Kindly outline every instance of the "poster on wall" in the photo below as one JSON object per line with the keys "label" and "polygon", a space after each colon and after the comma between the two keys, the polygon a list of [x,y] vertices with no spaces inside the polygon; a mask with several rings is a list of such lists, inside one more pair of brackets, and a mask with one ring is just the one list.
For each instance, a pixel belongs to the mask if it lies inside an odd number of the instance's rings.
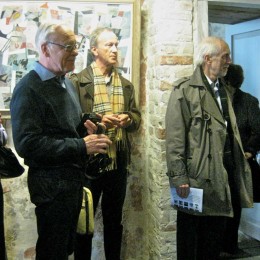
{"label": "poster on wall", "polygon": [[57,1],[50,1],[46,2],[40,1],[17,1],[1,2],[0,9],[0,110],[9,109],[12,93],[15,86],[20,79],[29,71],[33,68],[33,64],[38,58],[38,54],[34,42],[36,32],[40,24],[47,22],[50,23],[65,24],[74,30],[79,47],[79,53],[76,61],[75,72],[78,72],[91,63],[91,57],[89,49],[89,37],[92,31],[98,27],[107,27],[112,28],[118,37],[119,41],[118,50],[118,68],[121,74],[128,79],[133,81],[133,46],[136,35],[133,37],[135,31],[133,27],[137,24],[134,20],[134,12],[136,0],[108,1],[102,1],[81,1],[77,2]]}

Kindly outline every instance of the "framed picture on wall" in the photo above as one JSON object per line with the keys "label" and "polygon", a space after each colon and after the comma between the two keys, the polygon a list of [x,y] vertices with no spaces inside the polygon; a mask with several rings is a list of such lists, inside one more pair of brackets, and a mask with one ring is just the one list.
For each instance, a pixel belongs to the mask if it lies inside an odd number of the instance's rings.
{"label": "framed picture on wall", "polygon": [[75,68],[75,72],[78,72],[91,63],[91,57],[89,49],[89,37],[92,31],[98,27],[107,27],[112,28],[118,37],[119,41],[118,50],[118,69],[123,76],[133,82],[136,88],[137,96],[139,92],[140,45],[140,5],[139,0],[112,0],[108,1],[98,0],[92,1],[1,1],[0,10],[0,110],[4,116],[8,113],[13,90],[18,81],[29,71],[33,68],[34,62],[38,59],[38,55],[34,41],[36,32],[40,24],[47,22],[50,23],[65,24],[71,27],[74,31],[76,35],[77,41],[80,45]]}

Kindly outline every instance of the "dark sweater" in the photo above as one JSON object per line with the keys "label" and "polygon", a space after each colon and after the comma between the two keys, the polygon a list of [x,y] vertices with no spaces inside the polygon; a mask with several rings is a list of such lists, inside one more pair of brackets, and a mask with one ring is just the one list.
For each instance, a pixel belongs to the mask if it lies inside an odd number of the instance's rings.
{"label": "dark sweater", "polygon": [[76,93],[70,81],[66,78],[66,89],[59,85],[54,78],[48,80],[42,81],[36,72],[32,70],[23,78],[19,82],[14,90],[11,102],[11,118],[14,144],[17,152],[21,157],[25,159],[25,163],[30,167],[43,168],[56,167],[83,167],[87,155],[84,140],[80,138],[76,130],[81,118],[81,110]]}

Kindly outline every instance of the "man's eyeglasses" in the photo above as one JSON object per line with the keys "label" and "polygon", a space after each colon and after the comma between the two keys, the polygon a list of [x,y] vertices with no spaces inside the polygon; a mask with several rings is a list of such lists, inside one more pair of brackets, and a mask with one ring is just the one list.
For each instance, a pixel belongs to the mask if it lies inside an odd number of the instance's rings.
{"label": "man's eyeglasses", "polygon": [[76,49],[79,49],[79,45],[80,44],[76,43],[72,45],[64,45],[56,43],[49,41],[46,42],[49,44],[51,44],[59,46],[65,49],[66,52],[71,52]]}

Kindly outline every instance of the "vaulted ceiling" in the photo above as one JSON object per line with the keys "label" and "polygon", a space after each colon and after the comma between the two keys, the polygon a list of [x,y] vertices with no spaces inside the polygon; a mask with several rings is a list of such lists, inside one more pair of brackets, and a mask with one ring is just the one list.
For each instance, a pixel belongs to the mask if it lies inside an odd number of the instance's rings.
{"label": "vaulted ceiling", "polygon": [[223,1],[225,0],[218,1],[208,0],[208,4],[209,22],[212,23],[231,24],[235,24],[256,19],[260,18],[260,0],[231,0]]}

